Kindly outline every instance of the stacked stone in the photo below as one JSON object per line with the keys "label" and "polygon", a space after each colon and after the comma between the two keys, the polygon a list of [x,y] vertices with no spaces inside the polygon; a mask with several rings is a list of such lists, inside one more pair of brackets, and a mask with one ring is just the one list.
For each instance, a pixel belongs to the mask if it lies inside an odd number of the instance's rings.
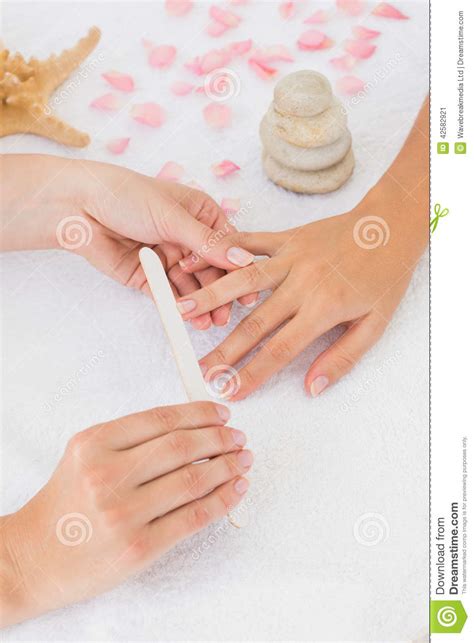
{"label": "stacked stone", "polygon": [[267,175],[274,183],[292,191],[309,194],[324,193],[336,190],[344,184],[352,173],[354,166],[351,135],[347,127],[347,118],[341,104],[334,96],[328,79],[320,73],[310,70],[302,70],[288,75],[278,82],[274,90],[274,100],[261,123],[260,135],[263,146],[263,165]]}

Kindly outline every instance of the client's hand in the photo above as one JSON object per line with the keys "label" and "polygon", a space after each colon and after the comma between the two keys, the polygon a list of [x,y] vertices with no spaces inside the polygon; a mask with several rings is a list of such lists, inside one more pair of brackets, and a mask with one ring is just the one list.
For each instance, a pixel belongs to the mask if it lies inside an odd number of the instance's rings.
{"label": "client's hand", "polygon": [[[4,626],[97,594],[114,586],[151,563],[180,541],[226,515],[242,498],[248,487],[247,479],[241,477],[251,466],[252,454],[242,449],[246,440],[244,433],[224,426],[230,414],[226,407],[208,402],[200,402],[149,410],[93,427],[74,436],[51,479],[28,504],[16,513],[1,519],[0,595],[2,599],[1,620]],[[192,463],[209,458],[206,462]]]}

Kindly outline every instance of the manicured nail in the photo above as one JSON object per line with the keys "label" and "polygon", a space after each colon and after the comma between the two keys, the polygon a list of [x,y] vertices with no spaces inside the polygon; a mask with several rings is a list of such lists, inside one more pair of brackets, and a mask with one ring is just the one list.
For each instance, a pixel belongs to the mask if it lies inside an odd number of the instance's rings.
{"label": "manicured nail", "polygon": [[241,452],[237,454],[237,459],[241,467],[245,468],[249,468],[251,465],[253,461],[253,456],[251,452],[246,450]]}
{"label": "manicured nail", "polygon": [[227,422],[230,418],[231,413],[230,412],[230,411],[226,406],[222,405],[216,405],[216,409],[219,416],[223,422]]}
{"label": "manicured nail", "polygon": [[316,397],[326,388],[329,383],[328,377],[324,376],[318,376],[311,384],[310,389],[312,397]]}
{"label": "manicured nail", "polygon": [[235,265],[242,267],[246,266],[253,262],[255,256],[243,249],[236,247],[230,247],[227,252],[227,257],[229,261]]}
{"label": "manicured nail", "polygon": [[231,430],[233,440],[236,445],[242,447],[246,444],[246,435],[241,431],[233,429],[232,432]]}
{"label": "manicured nail", "polygon": [[258,293],[256,293],[252,298],[251,300],[244,304],[245,306],[249,308],[253,308],[257,302],[259,297]]}
{"label": "manicured nail", "polygon": [[243,495],[247,490],[249,486],[249,481],[244,478],[239,478],[234,484],[234,488],[236,492],[240,495]]}
{"label": "manicured nail", "polygon": [[183,314],[187,313],[195,309],[196,307],[196,302],[192,300],[183,300],[185,301],[181,301],[177,302],[177,307],[180,313]]}

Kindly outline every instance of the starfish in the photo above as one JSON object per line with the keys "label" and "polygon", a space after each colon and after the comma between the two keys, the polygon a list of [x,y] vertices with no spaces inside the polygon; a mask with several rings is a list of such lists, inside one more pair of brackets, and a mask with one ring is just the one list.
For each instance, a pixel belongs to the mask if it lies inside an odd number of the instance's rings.
{"label": "starfish", "polygon": [[62,52],[59,56],[53,54],[43,62],[31,57],[27,63],[21,54],[11,55],[7,49],[0,49],[0,137],[17,133],[33,133],[56,141],[63,144],[78,147],[85,147],[90,141],[89,136],[66,123],[54,115],[48,101],[51,95],[82,62],[96,46],[100,38],[100,30],[93,26],[86,37],[78,41],[75,46]]}

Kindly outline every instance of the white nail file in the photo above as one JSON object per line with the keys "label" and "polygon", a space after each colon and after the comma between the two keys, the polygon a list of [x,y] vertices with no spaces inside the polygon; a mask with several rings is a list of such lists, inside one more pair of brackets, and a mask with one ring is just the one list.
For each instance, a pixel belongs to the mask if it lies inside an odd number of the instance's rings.
{"label": "white nail file", "polygon": [[160,259],[156,253],[150,248],[142,248],[139,253],[139,257],[165,330],[189,401],[203,401],[212,399],[206,387],[196,356],[184,323],[177,308],[175,298]]}

